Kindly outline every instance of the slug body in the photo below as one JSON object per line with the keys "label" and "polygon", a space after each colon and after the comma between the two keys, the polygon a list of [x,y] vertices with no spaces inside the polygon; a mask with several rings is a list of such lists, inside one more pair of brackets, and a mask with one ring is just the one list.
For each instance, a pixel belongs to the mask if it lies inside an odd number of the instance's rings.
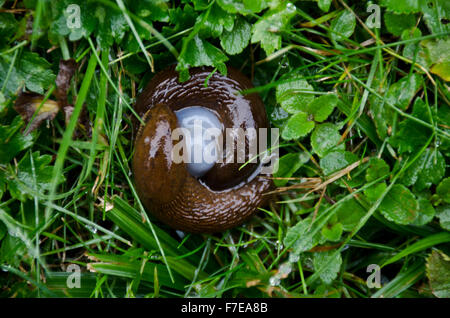
{"label": "slug body", "polygon": [[[222,161],[216,162],[205,168],[205,164],[190,166],[184,162],[174,162],[172,155],[173,149],[178,140],[173,140],[173,132],[184,120],[182,116],[195,117],[198,112],[207,115],[209,125],[216,125],[222,131],[228,128],[256,129],[269,127],[264,105],[257,94],[240,95],[236,92],[253,87],[250,80],[235,69],[229,68],[227,77],[215,72],[211,77],[212,68],[201,68],[191,69],[191,76],[188,81],[180,83],[174,67],[170,67],[156,74],[138,98],[134,108],[145,124],[141,125],[135,139],[135,152],[132,163],[132,168],[138,194],[145,207],[159,219],[173,228],[194,233],[206,233],[219,232],[239,225],[251,216],[258,207],[266,203],[269,198],[265,193],[274,186],[268,176],[259,173],[261,164],[257,162],[250,163],[241,168],[243,163]],[[223,153],[218,152],[216,156],[226,156],[227,148]]]}

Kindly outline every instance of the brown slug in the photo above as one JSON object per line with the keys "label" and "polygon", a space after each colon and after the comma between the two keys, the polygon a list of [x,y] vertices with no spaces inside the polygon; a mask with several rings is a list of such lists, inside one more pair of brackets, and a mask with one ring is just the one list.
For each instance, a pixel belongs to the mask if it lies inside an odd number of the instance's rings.
{"label": "brown slug", "polygon": [[[211,75],[212,69],[206,67],[190,69],[190,80],[180,83],[174,65],[166,69],[156,74],[139,96],[134,107],[145,124],[140,126],[135,139],[135,151],[132,163],[132,169],[138,194],[147,210],[163,222],[176,229],[196,233],[210,233],[223,231],[241,224],[246,220],[261,206],[267,203],[269,196],[263,195],[273,187],[272,180],[259,172],[261,162],[256,160],[239,169],[244,164],[225,160],[228,149],[216,154],[222,160],[218,160],[207,167],[203,164],[195,166],[182,162],[175,162],[172,157],[175,144],[179,141],[173,140],[173,131],[185,121],[183,113],[188,113],[188,121],[205,115],[205,121],[217,126],[223,132],[228,128],[256,129],[269,127],[264,105],[259,96],[255,93],[243,95],[236,92],[253,87],[249,79],[237,70],[229,67],[225,76],[215,72]],[[246,160],[249,160],[248,148],[249,144],[246,138]]]}

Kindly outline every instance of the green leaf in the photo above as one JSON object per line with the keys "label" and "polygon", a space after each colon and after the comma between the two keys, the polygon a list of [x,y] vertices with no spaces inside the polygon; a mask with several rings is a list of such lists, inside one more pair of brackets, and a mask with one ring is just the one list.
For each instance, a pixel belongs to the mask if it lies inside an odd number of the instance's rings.
{"label": "green leaf", "polygon": [[251,27],[249,23],[245,19],[238,17],[234,23],[233,29],[229,31],[225,30],[220,37],[220,42],[222,47],[228,54],[232,55],[240,53],[246,48],[250,40],[251,34]]}
{"label": "green leaf", "polygon": [[283,126],[287,121],[290,117],[290,114],[285,111],[282,107],[276,106],[274,107],[273,107],[272,111],[269,115],[270,121],[278,126]]}
{"label": "green leaf", "polygon": [[[28,151],[18,164],[17,169],[17,173],[8,185],[11,195],[24,202],[27,197],[33,198],[33,195],[29,194],[29,188],[30,188],[37,192],[42,194],[46,190],[50,189],[52,177],[53,168],[50,164],[53,158],[49,155],[43,155],[41,156],[39,151],[32,153],[32,160],[29,152]],[[64,181],[64,176],[62,174],[57,182],[60,183]]]}
{"label": "green leaf", "polygon": [[410,224],[416,219],[419,206],[415,196],[411,193],[409,189],[402,185],[395,184],[385,196],[383,200],[379,205],[379,209],[383,216],[390,221],[400,224]]}
{"label": "green leaf", "polygon": [[[242,2],[244,2],[244,8],[251,12],[256,13],[260,12],[268,7],[270,3],[270,1],[266,0],[242,0]],[[219,3],[222,3],[226,1],[227,0],[219,0]],[[245,12],[240,12],[240,13],[245,15],[246,12],[244,11]]]}
{"label": "green leaf", "polygon": [[331,21],[331,25],[330,27],[333,32],[331,34],[331,38],[335,41],[340,41],[344,40],[352,35],[354,31],[356,24],[356,19],[353,13],[347,10],[345,10]]}
{"label": "green leaf", "polygon": [[44,94],[44,90],[54,83],[56,77],[52,72],[50,63],[36,53],[25,52],[20,59],[18,66],[19,73],[21,77],[25,82],[26,87],[31,91],[41,94]]}
{"label": "green leaf", "polygon": [[406,76],[390,86],[388,91],[386,95],[386,101],[398,107],[403,110],[407,109],[408,106],[411,100],[420,88],[422,88],[423,79],[421,75],[414,73],[414,74]]}
{"label": "green leaf", "polygon": [[246,7],[243,1],[237,0],[217,0],[218,5],[224,10],[230,13],[248,13],[249,11]]}
{"label": "green leaf", "polygon": [[22,134],[20,130],[24,123],[20,117],[21,116],[16,116],[12,122],[8,126],[4,126],[0,125],[0,163],[7,163],[11,161],[19,152],[29,147],[33,144],[33,136],[29,134],[25,136]]}
{"label": "green leaf", "polygon": [[[234,21],[234,16],[227,13],[226,11],[222,10],[220,6],[214,4],[209,11],[210,12],[209,13],[200,30],[200,37],[206,38],[211,36],[215,38],[220,36],[225,30],[229,32],[233,29]],[[206,11],[198,17],[197,22],[203,21],[204,16],[208,11]]]}
{"label": "green leaf", "polygon": [[339,222],[343,225],[343,230],[348,231],[352,231],[359,223],[361,218],[365,215],[367,211],[361,206],[355,198],[351,198],[346,200],[339,204],[335,211]]}
{"label": "green leaf", "polygon": [[387,7],[391,11],[398,13],[422,13],[426,24],[431,33],[442,33],[450,31],[448,24],[443,23],[443,19],[450,19],[450,3],[446,0],[383,0],[381,4]]}
{"label": "green leaf", "polygon": [[[169,21],[168,4],[167,5],[168,0],[136,0],[131,2],[130,7],[135,9],[136,14],[141,17],[148,19],[152,21],[167,22]],[[108,10],[111,11],[113,10]]]}
{"label": "green leaf", "polygon": [[0,242],[6,234],[7,230],[4,224],[2,223],[0,223]]}
{"label": "green leaf", "polygon": [[319,97],[313,100],[307,107],[307,111],[314,116],[314,120],[318,122],[322,122],[327,119],[330,114],[332,113],[338,102],[337,96],[333,94],[326,94]]}
{"label": "green leaf", "polygon": [[337,289],[329,285],[325,284],[320,284],[314,291],[314,297],[317,298],[341,298],[341,292]]}
{"label": "green leaf", "polygon": [[[450,107],[447,106],[449,105],[443,105],[437,109],[437,124],[442,127],[450,127]],[[442,138],[437,136],[437,142],[440,143],[439,148],[446,157],[450,157],[450,140],[445,138]],[[450,134],[450,128],[444,128],[445,131],[449,134]]]}
{"label": "green leaf", "polygon": [[339,241],[343,232],[343,224],[341,223],[337,223],[333,224],[327,224],[323,227],[321,232],[322,234],[327,240],[335,242],[335,241]]}
{"label": "green leaf", "polygon": [[405,172],[404,176],[400,181],[407,186],[415,185],[415,189],[418,191],[428,188],[433,184],[438,184],[440,180],[444,177],[446,168],[445,159],[442,154],[434,149],[426,149],[422,154]]}
{"label": "green leaf", "polygon": [[444,106],[438,108],[438,114],[437,119],[438,123],[445,125],[450,126],[450,108],[446,106],[442,105]]}
{"label": "green leaf", "polygon": [[[428,140],[432,130],[429,128],[422,125],[408,118],[399,123],[397,132],[389,139],[389,143],[399,149],[399,153],[412,152],[424,146]],[[426,122],[431,123],[430,113],[427,106],[421,98],[417,98],[414,103],[413,110],[411,115]]]}
{"label": "green leaf", "polygon": [[431,66],[430,71],[435,74],[447,81],[450,81],[450,38],[447,37],[443,39],[431,40],[423,40],[420,44],[423,49],[422,55],[424,55],[428,66]]}
{"label": "green leaf", "polygon": [[253,26],[251,42],[254,43],[260,42],[262,47],[268,56],[276,50],[281,48],[281,37],[279,34],[283,29],[289,26],[290,19],[295,15],[296,8],[291,2],[280,2],[278,7],[268,10]]}
{"label": "green leaf", "polygon": [[436,189],[436,192],[444,202],[449,203],[450,203],[450,177],[447,177],[440,182]]}
{"label": "green leaf", "polygon": [[15,32],[13,32],[17,29],[18,25],[18,24],[12,13],[2,12],[0,12],[0,31],[2,35],[0,39],[0,47],[1,47],[9,42],[13,37]]}
{"label": "green leaf", "polygon": [[439,206],[436,210],[436,215],[438,218],[440,222],[440,226],[444,229],[448,231],[450,231],[450,206],[449,204],[445,204],[447,205]]}
{"label": "green leaf", "polygon": [[[384,179],[386,179],[387,175],[390,171],[389,165],[382,159],[376,157],[372,157],[369,161],[369,165],[366,171],[365,178],[368,183],[372,182],[384,176]],[[382,195],[386,190],[387,186],[385,182],[380,182],[369,187],[364,190],[364,194],[367,196],[368,200],[372,202],[376,202]]]}
{"label": "green leaf", "polygon": [[383,140],[388,137],[388,130],[392,127],[393,119],[393,110],[385,104],[383,100],[379,98],[374,95],[370,95],[369,99],[370,103],[370,111],[373,121],[375,125],[376,131],[380,139]]}
{"label": "green leaf", "polygon": [[288,140],[297,139],[306,136],[314,127],[314,122],[307,119],[309,115],[303,112],[299,112],[292,116],[288,121],[286,125],[283,129],[282,134],[283,139]]}
{"label": "green leaf", "polygon": [[420,2],[423,0],[382,0],[381,3],[384,7],[385,6],[391,11],[398,13],[415,13],[420,11]]}
{"label": "green leaf", "polygon": [[420,8],[427,26],[431,33],[442,33],[450,31],[450,25],[447,23],[443,23],[443,19],[450,19],[450,5],[448,0],[422,0]]}
{"label": "green leaf", "polygon": [[411,29],[415,27],[416,21],[416,17],[411,14],[397,14],[390,12],[386,12],[384,15],[384,20],[387,30],[394,35],[401,36],[404,31]]}
{"label": "green leaf", "polygon": [[366,175],[365,178],[368,183],[369,183],[375,180],[384,176],[386,176],[385,179],[390,171],[390,168],[388,164],[382,159],[376,157],[372,157],[369,161],[369,165],[366,171]]}
{"label": "green leaf", "polygon": [[209,66],[217,67],[222,74],[226,75],[226,67],[224,62],[228,60],[227,56],[219,49],[208,42],[203,40],[196,34],[190,42],[188,37],[183,38],[184,45],[186,45],[186,49],[179,57],[179,61],[176,70],[180,72],[180,80],[184,81],[189,78],[188,67]]}
{"label": "green leaf", "polygon": [[284,83],[277,85],[276,90],[276,100],[286,112],[293,114],[301,111],[306,112],[308,111],[308,106],[314,99],[314,95],[310,93],[304,93],[304,91],[313,91],[313,88],[306,80],[299,76],[289,79],[289,82]]}
{"label": "green leaf", "polygon": [[[404,56],[412,60],[415,59],[416,63],[420,64],[433,73],[439,76],[446,81],[450,81],[450,40],[446,38],[444,39],[428,39],[424,40],[419,43],[410,43],[405,46],[403,53]],[[419,29],[414,29],[415,36],[404,36],[407,32],[402,35],[403,39],[408,39],[421,36],[421,33]]]}
{"label": "green leaf", "polygon": [[431,72],[439,76],[446,81],[450,81],[450,61],[446,61],[441,63],[433,65],[431,69],[430,68]]}
{"label": "green leaf", "polygon": [[340,268],[342,264],[342,258],[340,252],[335,255],[335,251],[328,251],[324,252],[318,252],[314,253],[313,261],[314,267],[316,271],[326,265],[326,268],[322,270],[319,276],[323,283],[327,284],[331,284],[336,278],[339,272]]}
{"label": "green leaf", "polygon": [[0,170],[0,199],[2,198],[4,193],[6,192],[7,178],[5,175],[5,172]]}
{"label": "green leaf", "polygon": [[[2,242],[0,249],[0,262],[4,263],[7,262],[13,266],[18,267],[24,254],[26,253],[26,248],[24,242],[18,237],[10,235],[6,235]],[[0,215],[4,213],[7,214],[0,208]]]}
{"label": "green leaf", "polygon": [[98,20],[99,24],[95,31],[97,35],[97,41],[103,49],[107,49],[115,43],[120,43],[124,37],[126,32],[129,28],[125,18],[121,12],[115,11],[105,8],[101,6],[98,6],[95,11],[95,15]]}
{"label": "green leaf", "polygon": [[311,226],[311,219],[310,217],[300,221],[295,225],[289,228],[283,241],[285,246],[289,246],[292,250],[292,255],[298,255],[302,252],[309,250],[315,246],[319,242],[320,233],[318,233],[314,236],[311,235],[310,224]]}
{"label": "green leaf", "polygon": [[358,161],[358,157],[354,154],[350,152],[346,151],[333,151],[324,156],[320,161],[320,165],[323,171],[324,175],[328,176],[334,172],[340,170],[357,161]]}
{"label": "green leaf", "polygon": [[[299,153],[289,153],[283,156],[277,160],[274,167],[274,171],[277,171],[272,175],[276,178],[289,178],[305,163],[309,160],[309,155],[303,151]],[[275,185],[279,187],[285,185],[289,180],[278,179],[274,179]]]}
{"label": "green leaf", "polygon": [[[258,13],[265,9],[269,6],[270,1],[266,0],[241,0],[244,4],[246,11],[239,12],[244,15],[249,11],[253,13]],[[223,3],[227,1],[228,0],[217,0],[220,2],[218,3]]]}
{"label": "green leaf", "polygon": [[181,2],[189,3],[189,2],[193,4],[196,11],[202,11],[207,9],[210,3],[209,4],[209,0],[185,0]]}
{"label": "green leaf", "polygon": [[170,32],[174,32],[184,30],[194,25],[196,18],[198,14],[195,12],[193,7],[186,3],[182,9],[179,5],[175,8],[169,8],[169,15],[170,21],[173,26],[168,27],[164,25],[163,30],[167,30]]}
{"label": "green leaf", "polygon": [[[421,42],[413,42],[405,44],[403,51],[403,55],[407,58],[428,69],[430,65],[423,46]],[[419,28],[415,28],[411,30],[404,30],[401,36],[402,40],[407,40],[421,37],[422,33]]]}
{"label": "green leaf", "polygon": [[318,6],[322,11],[327,12],[329,11],[332,0],[318,0]]}
{"label": "green leaf", "polygon": [[0,55],[0,87],[5,86],[6,95],[14,95],[21,86],[25,86],[29,90],[40,94],[44,94],[44,91],[49,88],[50,85],[54,83],[56,77],[52,72],[50,63],[36,53],[28,52],[24,52],[23,54],[18,56],[11,72],[8,82],[4,84],[8,72],[12,61],[12,56],[8,55]]}
{"label": "green leaf", "polygon": [[433,206],[428,199],[421,198],[418,200],[419,206],[419,208],[417,217],[412,224],[414,225],[421,226],[426,224],[432,221],[435,215],[435,210]]}
{"label": "green leaf", "polygon": [[381,182],[373,185],[369,187],[364,190],[364,194],[367,196],[368,200],[372,202],[376,202],[382,195],[386,190],[387,188],[387,186],[385,182]]}
{"label": "green leaf", "polygon": [[426,267],[426,272],[430,283],[430,287],[432,292],[436,297],[443,298],[450,298],[450,257],[441,251],[437,250],[433,250],[427,260]]}
{"label": "green leaf", "polygon": [[336,151],[341,150],[345,150],[345,145],[342,143],[338,145],[341,138],[338,127],[330,123],[326,123],[316,126],[311,136],[311,144],[312,148],[320,157],[324,157],[328,152],[332,150]]}

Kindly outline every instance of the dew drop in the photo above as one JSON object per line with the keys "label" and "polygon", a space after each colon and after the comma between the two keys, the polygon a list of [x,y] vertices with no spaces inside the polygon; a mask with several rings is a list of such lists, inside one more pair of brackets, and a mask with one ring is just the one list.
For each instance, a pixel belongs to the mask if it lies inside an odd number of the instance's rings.
{"label": "dew drop", "polygon": [[282,264],[279,269],[279,273],[280,273],[282,277],[286,277],[292,270],[292,263],[288,262],[286,262]]}
{"label": "dew drop", "polygon": [[97,228],[93,226],[89,225],[86,225],[86,228],[91,232],[94,234],[98,233],[97,232]]}
{"label": "dew drop", "polygon": [[9,231],[8,229],[8,234],[13,237],[19,237],[19,235],[17,231],[12,229],[10,229]]}
{"label": "dew drop", "polygon": [[277,286],[279,285],[281,281],[279,277],[276,275],[272,276],[269,280],[269,284],[272,286]]}
{"label": "dew drop", "polygon": [[300,256],[296,254],[290,253],[289,258],[289,262],[293,263],[297,263],[299,261],[300,257]]}
{"label": "dew drop", "polygon": [[178,235],[180,239],[183,239],[185,237],[185,233],[183,231],[177,230],[176,231],[177,236]]}
{"label": "dew drop", "polygon": [[296,10],[296,6],[292,3],[288,2],[290,3],[287,3],[286,8],[287,11],[291,12],[295,12]]}

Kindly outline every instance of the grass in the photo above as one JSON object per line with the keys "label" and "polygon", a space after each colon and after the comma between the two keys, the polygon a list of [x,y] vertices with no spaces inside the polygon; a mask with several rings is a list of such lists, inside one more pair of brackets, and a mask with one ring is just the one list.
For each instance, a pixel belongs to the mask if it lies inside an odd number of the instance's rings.
{"label": "grass", "polygon": [[[88,18],[81,16],[86,33],[73,41],[71,31],[55,28],[60,5],[39,1],[29,7],[20,1],[6,1],[0,9],[0,20],[8,13],[17,21],[6,40],[0,43],[0,69],[5,70],[0,76],[0,134],[5,140],[0,151],[10,143],[26,144],[9,160],[0,161],[0,297],[300,297],[435,297],[436,283],[426,270],[433,266],[428,257],[434,251],[450,252],[450,235],[443,221],[449,205],[437,189],[448,175],[448,153],[449,127],[438,114],[449,105],[448,82],[414,57],[408,58],[403,50],[408,45],[448,39],[450,32],[433,32],[421,12],[413,12],[415,26],[423,32],[414,38],[403,38],[389,33],[385,27],[373,30],[367,27],[365,5],[355,1],[334,1],[327,12],[318,8],[316,2],[294,1],[296,9],[292,16],[281,17],[282,29],[265,36],[280,36],[280,46],[268,53],[261,42],[248,43],[241,53],[233,56],[222,52],[229,59],[226,63],[239,69],[253,80],[256,87],[242,93],[256,92],[263,98],[272,126],[283,129],[291,116],[281,108],[275,92],[284,84],[293,82],[299,73],[313,88],[295,93],[319,96],[334,93],[340,100],[326,121],[333,126],[340,139],[328,153],[343,146],[352,160],[327,174],[325,161],[311,145],[312,135],[280,142],[280,155],[303,154],[308,160],[291,174],[278,176],[285,183],[277,188],[274,201],[259,210],[250,221],[234,229],[212,235],[196,235],[172,230],[145,212],[134,185],[130,166],[133,155],[133,118],[139,118],[132,107],[136,97],[154,73],[177,61],[189,61],[195,37],[221,48],[220,41],[205,31],[209,16],[217,13],[220,1],[210,1],[205,7],[192,3],[192,9],[198,17],[197,24],[180,1],[167,1],[146,15],[126,1],[89,1],[108,24],[123,27],[123,35],[116,28],[110,42],[99,26],[90,26]],[[72,58],[79,64],[69,89],[69,99],[73,105],[72,115],[66,122],[62,109],[56,118],[44,122],[26,138],[21,134],[30,125],[25,122],[12,126],[17,115],[13,107],[19,89],[30,90],[28,84],[41,83],[34,77],[19,81],[20,67],[26,63],[25,52],[35,52],[50,65],[40,60],[36,64],[57,73],[60,59]],[[399,186],[405,187],[418,203],[415,219],[431,216],[423,225],[404,222],[392,209],[386,212],[386,203]],[[426,131],[425,138],[410,151],[402,151],[392,138],[401,135],[407,122]],[[420,86],[403,106],[399,92],[394,100],[389,93],[401,79],[410,78],[414,73],[423,78]],[[245,19],[253,29],[268,16],[270,8],[248,14],[226,13],[236,19]],[[430,185],[421,190],[405,181],[405,175],[417,174],[429,168]],[[351,33],[332,24],[344,12],[354,12],[357,18]],[[379,265],[381,272],[381,288],[369,288],[367,267],[372,264]],[[423,154],[432,153],[437,167],[438,151],[444,159],[444,174],[422,164]],[[32,121],[48,98],[54,99],[55,84],[53,78],[46,85],[40,84],[42,99]],[[375,102],[382,103],[388,133],[385,137],[373,111]],[[72,264],[80,266],[80,288],[68,288],[68,282],[74,274],[66,269]],[[373,171],[373,158],[382,159],[389,169],[371,179],[366,176]],[[29,14],[34,17],[28,38],[18,26]],[[385,186],[374,200],[367,193],[380,183]],[[424,112],[418,115],[413,107],[417,98],[424,101]],[[209,63],[217,73],[221,65],[210,54]],[[333,238],[333,230],[341,227],[340,234]],[[52,159],[42,166],[45,154]],[[390,9],[382,6],[382,15]],[[15,91],[8,89],[16,82]]]}

